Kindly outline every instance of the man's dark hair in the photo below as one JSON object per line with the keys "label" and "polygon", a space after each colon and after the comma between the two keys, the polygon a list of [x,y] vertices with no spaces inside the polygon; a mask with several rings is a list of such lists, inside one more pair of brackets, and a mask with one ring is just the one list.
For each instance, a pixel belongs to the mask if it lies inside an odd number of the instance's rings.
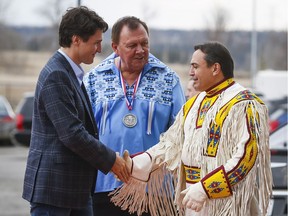
{"label": "man's dark hair", "polygon": [[210,42],[202,44],[201,44],[194,46],[195,51],[199,49],[200,50],[205,54],[204,58],[207,63],[208,68],[209,67],[216,63],[219,63],[221,67],[223,74],[226,79],[235,77],[234,76],[234,63],[231,55],[227,48],[225,46],[218,42]]}
{"label": "man's dark hair", "polygon": [[127,26],[130,30],[135,30],[140,26],[138,25],[142,25],[145,29],[148,35],[149,35],[149,30],[145,22],[141,21],[139,18],[132,16],[126,16],[121,18],[113,25],[112,29],[111,38],[111,39],[113,43],[118,44],[120,39],[120,34],[123,27],[123,26]]}
{"label": "man's dark hair", "polygon": [[70,47],[70,46],[72,42],[72,36],[75,35],[79,36],[85,42],[98,30],[103,30],[101,31],[106,32],[108,28],[108,24],[94,11],[90,10],[87,7],[83,6],[79,6],[81,7],[69,8],[67,11],[65,15],[63,15],[62,20],[60,24],[59,31],[59,45],[63,47]]}

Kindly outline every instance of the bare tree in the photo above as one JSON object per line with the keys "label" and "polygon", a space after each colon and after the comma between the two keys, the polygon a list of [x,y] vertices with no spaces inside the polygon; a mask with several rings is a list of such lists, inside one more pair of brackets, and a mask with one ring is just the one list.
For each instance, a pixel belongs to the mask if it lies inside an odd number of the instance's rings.
{"label": "bare tree", "polygon": [[2,50],[6,44],[5,39],[6,39],[6,35],[7,27],[5,24],[5,15],[7,12],[8,7],[9,9],[9,5],[11,2],[7,0],[5,1],[6,0],[1,0],[0,3],[0,33],[1,31],[0,38],[0,50]]}
{"label": "bare tree", "polygon": [[[9,11],[9,8],[12,1],[6,0],[1,0],[0,3],[0,57],[0,73],[5,72],[7,73],[8,71],[11,73],[18,71],[21,66],[25,61],[25,58],[20,56],[19,54],[15,52],[10,52],[13,50],[19,49],[23,48],[23,44],[20,35],[16,32],[10,27],[6,25],[5,19],[6,13],[10,12]],[[9,53],[9,55],[6,54]],[[13,59],[13,61],[10,60]]]}
{"label": "bare tree", "polygon": [[143,20],[147,23],[154,19],[157,15],[157,13],[156,9],[152,9],[146,1],[142,1],[141,4],[141,11],[143,18]]}
{"label": "bare tree", "polygon": [[45,4],[39,8],[37,10],[38,13],[49,21],[52,27],[58,27],[61,16],[63,12],[63,1],[55,0],[49,0],[49,7],[46,7],[47,2],[44,2]]}
{"label": "bare tree", "polygon": [[229,14],[227,10],[221,7],[216,7],[214,11],[213,9],[212,15],[210,20],[207,20],[207,39],[210,40],[222,42],[226,42],[227,38],[225,38],[225,34],[224,34],[226,31],[227,23],[229,16]]}
{"label": "bare tree", "polygon": [[259,69],[261,70],[269,68],[269,69],[282,70],[287,70],[287,31],[279,32],[270,31],[266,33],[265,41],[266,42],[259,45],[259,52],[258,50],[259,56],[258,55],[259,60]]}
{"label": "bare tree", "polygon": [[[73,2],[75,5],[75,1],[69,1],[49,0],[45,1],[47,2],[43,2],[43,6],[37,9],[37,13],[43,17],[48,20],[51,26],[51,33],[49,37],[50,38],[44,38],[49,41],[48,42],[45,47],[50,50],[53,51],[58,48],[58,30],[61,18],[64,13],[66,9],[68,4],[73,5]],[[45,6],[49,3],[49,7]]]}
{"label": "bare tree", "polygon": [[9,7],[12,2],[12,1],[5,0],[1,0],[0,3],[0,24],[4,24],[5,22],[5,17]]}

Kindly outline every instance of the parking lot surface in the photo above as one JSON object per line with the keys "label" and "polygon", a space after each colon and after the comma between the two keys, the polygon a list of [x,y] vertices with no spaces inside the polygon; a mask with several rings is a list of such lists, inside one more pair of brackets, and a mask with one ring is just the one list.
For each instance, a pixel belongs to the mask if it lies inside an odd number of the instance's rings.
{"label": "parking lot surface", "polygon": [[22,198],[22,190],[24,174],[26,164],[26,160],[28,152],[28,148],[23,147],[5,146],[0,146],[0,207],[0,216],[29,216],[29,203]]}

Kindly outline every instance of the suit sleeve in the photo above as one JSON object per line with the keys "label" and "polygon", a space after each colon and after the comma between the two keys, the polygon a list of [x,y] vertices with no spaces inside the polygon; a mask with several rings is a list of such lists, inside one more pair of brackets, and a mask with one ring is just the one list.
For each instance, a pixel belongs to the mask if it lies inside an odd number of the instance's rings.
{"label": "suit sleeve", "polygon": [[[115,152],[104,145],[93,135],[87,131],[87,121],[85,124],[85,115],[87,115],[83,102],[68,74],[67,71],[53,71],[44,82],[40,95],[39,106],[43,106],[43,109],[47,117],[47,123],[52,124],[51,130],[56,130],[59,139],[65,146],[83,159],[90,163],[94,167],[100,170],[104,173],[108,173],[111,169],[114,163],[116,156]],[[47,130],[47,135],[50,133]]]}

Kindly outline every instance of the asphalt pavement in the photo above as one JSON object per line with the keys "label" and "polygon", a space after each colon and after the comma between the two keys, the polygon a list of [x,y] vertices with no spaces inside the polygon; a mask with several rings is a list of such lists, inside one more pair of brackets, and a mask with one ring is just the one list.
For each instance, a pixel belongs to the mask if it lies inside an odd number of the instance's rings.
{"label": "asphalt pavement", "polygon": [[22,198],[22,193],[24,173],[25,169],[27,156],[28,152],[28,148],[23,147],[7,146],[0,146],[0,216],[30,216],[29,211],[30,207],[28,202]]}

